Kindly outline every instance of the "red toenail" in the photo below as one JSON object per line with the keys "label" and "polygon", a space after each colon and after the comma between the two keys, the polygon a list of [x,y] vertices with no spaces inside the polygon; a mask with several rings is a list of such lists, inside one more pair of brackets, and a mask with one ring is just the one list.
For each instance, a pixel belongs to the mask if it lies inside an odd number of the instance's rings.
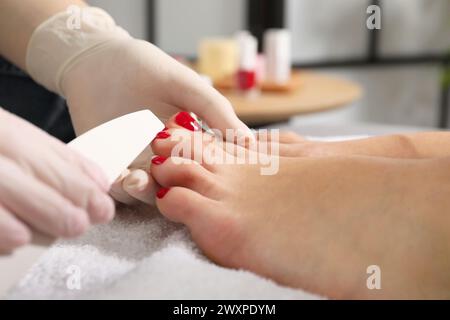
{"label": "red toenail", "polygon": [[170,133],[169,133],[165,131],[163,131],[159,132],[156,136],[156,139],[165,139],[171,136]]}
{"label": "red toenail", "polygon": [[151,162],[156,165],[159,165],[163,163],[167,160],[167,158],[162,156],[157,156],[153,158],[152,158]]}
{"label": "red toenail", "polygon": [[196,131],[200,130],[200,126],[198,122],[187,112],[183,111],[178,113],[175,119],[175,122],[179,125],[191,131]]}
{"label": "red toenail", "polygon": [[162,199],[167,193],[170,189],[171,188],[163,188],[159,189],[157,193],[156,194],[156,195],[158,199]]}
{"label": "red toenail", "polygon": [[165,131],[169,129],[168,127],[164,127],[163,131]]}

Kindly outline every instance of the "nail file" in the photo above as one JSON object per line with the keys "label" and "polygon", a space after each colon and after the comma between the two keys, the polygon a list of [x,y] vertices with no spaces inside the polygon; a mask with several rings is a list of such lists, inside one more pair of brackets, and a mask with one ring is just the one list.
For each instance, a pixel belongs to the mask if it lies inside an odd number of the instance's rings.
{"label": "nail file", "polygon": [[[69,143],[69,147],[73,148],[90,160],[98,165],[104,172],[111,185],[119,176],[148,145],[155,138],[156,134],[164,129],[164,125],[150,110],[143,110],[126,115],[103,124],[85,133]],[[12,255],[6,256],[0,256],[0,298],[5,296],[8,290],[14,286],[27,272],[31,267],[55,240],[34,231],[32,244],[16,250]]]}

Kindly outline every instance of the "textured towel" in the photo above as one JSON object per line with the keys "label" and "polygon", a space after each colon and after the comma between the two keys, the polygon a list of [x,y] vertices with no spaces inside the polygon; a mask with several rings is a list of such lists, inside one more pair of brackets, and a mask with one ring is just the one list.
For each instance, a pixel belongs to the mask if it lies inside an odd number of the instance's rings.
{"label": "textured towel", "polygon": [[[201,254],[192,241],[185,227],[167,221],[154,209],[142,206],[134,209],[120,208],[115,220],[108,225],[95,226],[84,236],[76,240],[58,242],[47,251],[24,278],[8,295],[8,299],[313,299],[318,297],[309,293],[280,286],[271,281],[246,271],[222,268],[209,261]],[[74,270],[80,271],[80,289],[74,289],[69,283]]]}

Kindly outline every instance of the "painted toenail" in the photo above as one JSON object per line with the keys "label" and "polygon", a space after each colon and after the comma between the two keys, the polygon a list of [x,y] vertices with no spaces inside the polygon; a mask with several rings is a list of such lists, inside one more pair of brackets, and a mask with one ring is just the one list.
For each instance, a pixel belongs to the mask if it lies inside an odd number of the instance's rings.
{"label": "painted toenail", "polygon": [[200,130],[200,126],[198,122],[187,112],[183,111],[178,113],[175,119],[175,122],[179,125],[191,131],[196,131]]}
{"label": "painted toenail", "polygon": [[170,189],[171,188],[163,188],[159,189],[157,193],[156,194],[156,195],[158,199],[162,199],[167,193]]}
{"label": "painted toenail", "polygon": [[169,133],[165,131],[163,131],[159,132],[156,136],[156,139],[165,139],[171,136],[170,133]]}
{"label": "painted toenail", "polygon": [[156,156],[151,160],[152,164],[159,165],[163,164],[167,159],[166,157],[162,156]]}

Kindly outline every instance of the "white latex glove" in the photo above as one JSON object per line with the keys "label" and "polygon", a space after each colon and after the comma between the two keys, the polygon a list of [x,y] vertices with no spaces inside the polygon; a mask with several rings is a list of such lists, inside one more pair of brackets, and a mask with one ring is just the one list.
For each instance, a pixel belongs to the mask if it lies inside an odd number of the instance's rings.
{"label": "white latex glove", "polygon": [[32,125],[0,108],[0,253],[7,253],[31,240],[31,234],[29,226],[38,231],[56,237],[71,237],[79,235],[85,231],[90,224],[110,221],[114,214],[114,204],[112,200],[107,194],[109,187],[107,181],[96,167],[65,145]]}
{"label": "white latex glove", "polygon": [[[30,42],[27,63],[35,80],[43,82],[50,90],[56,91],[66,97],[76,132],[79,134],[108,120],[147,107],[163,121],[180,110],[186,110],[195,113],[212,127],[224,131],[228,128],[237,129],[251,136],[250,130],[237,118],[229,101],[213,88],[202,80],[198,74],[175,60],[150,43],[132,38],[121,29],[115,25],[112,19],[102,10],[95,8],[88,8],[83,11],[84,19],[81,25],[82,30],[47,32],[56,28],[67,28],[60,22],[65,20],[64,14],[49,21],[37,29]],[[147,172],[152,153],[149,149],[130,168],[113,187],[113,196],[121,202],[132,203],[135,198],[152,204],[155,184]],[[66,58],[54,57],[55,52],[65,52]],[[66,44],[71,37],[76,43],[68,48]],[[55,70],[54,74],[42,76],[48,70]],[[60,66],[55,67],[52,61],[57,61]],[[59,41],[58,35],[63,33],[64,37]],[[44,59],[38,59],[47,55],[51,57]],[[46,42],[51,45],[37,45]],[[66,52],[76,52],[70,55]]]}

